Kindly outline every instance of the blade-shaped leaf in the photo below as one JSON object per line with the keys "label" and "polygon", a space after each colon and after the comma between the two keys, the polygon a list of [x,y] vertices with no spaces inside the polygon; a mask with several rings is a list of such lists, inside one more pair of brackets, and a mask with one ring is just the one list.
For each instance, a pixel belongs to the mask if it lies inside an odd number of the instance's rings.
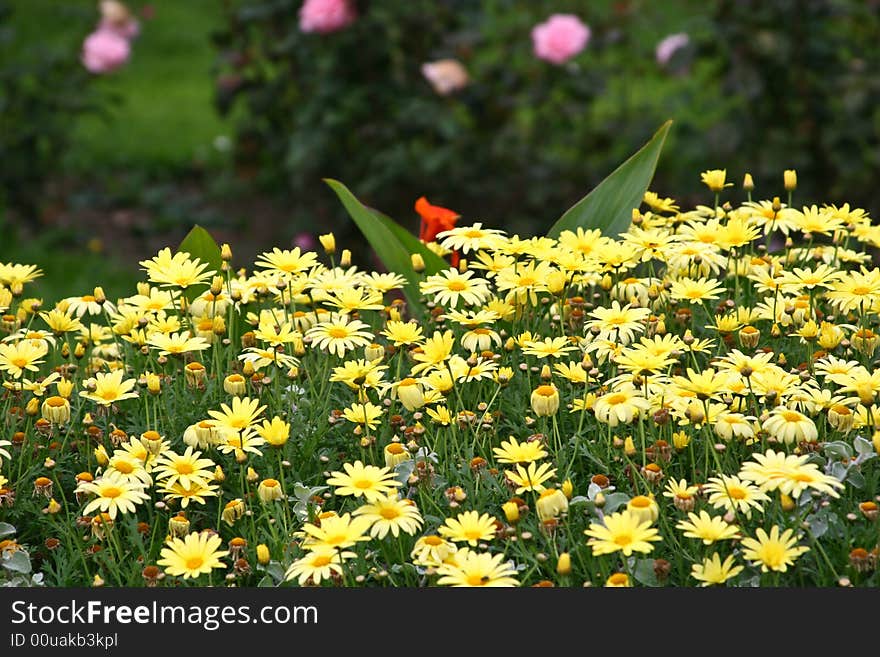
{"label": "blade-shaped leaf", "polygon": [[181,242],[178,248],[178,252],[187,252],[194,258],[199,258],[201,262],[209,264],[210,268],[219,273],[221,269],[222,261],[220,252],[220,248],[208,231],[196,224]]}
{"label": "blade-shaped leaf", "polygon": [[[416,252],[422,253],[427,268],[429,260],[420,249],[416,251],[410,249],[397,235],[401,233],[387,224],[394,224],[389,218],[387,223],[369,208],[359,201],[345,185],[333,179],[324,179],[337,195],[345,208],[387,269],[404,277],[407,281],[403,289],[410,308],[418,315],[422,315],[425,310],[419,300],[420,295],[419,284],[420,277],[412,268],[411,253]],[[434,268],[438,264],[431,259]],[[421,248],[427,250],[421,243]]]}
{"label": "blade-shaped leaf", "polygon": [[653,177],[659,156],[672,121],[669,120],[657,131],[650,141],[621,165],[586,196],[569,209],[550,229],[546,235],[556,238],[565,230],[575,231],[579,227],[586,229],[600,228],[603,234],[613,237],[626,230],[630,224],[633,209],[639,207]]}
{"label": "blade-shaped leaf", "polygon": [[378,220],[386,226],[410,253],[419,253],[422,257],[425,263],[425,275],[432,275],[449,268],[451,265],[431,250],[413,234],[388,216],[372,208],[368,208]]}
{"label": "blade-shaped leaf", "polygon": [[[208,231],[196,224],[179,245],[177,251],[189,253],[192,258],[198,258],[202,263],[206,263],[219,275],[222,263],[220,248]],[[204,290],[204,286],[196,286],[192,289],[187,289],[186,294],[187,299],[191,301]]]}

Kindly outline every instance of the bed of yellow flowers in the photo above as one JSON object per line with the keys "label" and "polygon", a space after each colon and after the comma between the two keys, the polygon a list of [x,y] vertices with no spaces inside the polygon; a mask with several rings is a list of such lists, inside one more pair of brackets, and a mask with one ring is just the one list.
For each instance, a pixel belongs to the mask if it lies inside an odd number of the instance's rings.
{"label": "bed of yellow flowers", "polygon": [[321,253],[274,248],[244,268],[226,244],[218,270],[189,253],[165,249],[141,264],[145,278],[129,296],[111,301],[98,286],[78,297],[50,301],[28,295],[41,269],[25,263],[0,263],[2,426],[0,445],[0,580],[13,584],[163,586],[876,586],[878,552],[878,428],[880,271],[871,261],[880,233],[863,211],[846,206],[796,207],[790,199],[750,200],[733,203],[723,170],[702,174],[715,203],[688,210],[649,191],[628,230],[615,239],[595,230],[564,231],[558,238],[522,238],[475,223],[441,231],[430,247],[439,254],[457,253],[458,265],[418,279],[427,314],[417,318],[400,294],[402,272],[363,271],[324,234]]}

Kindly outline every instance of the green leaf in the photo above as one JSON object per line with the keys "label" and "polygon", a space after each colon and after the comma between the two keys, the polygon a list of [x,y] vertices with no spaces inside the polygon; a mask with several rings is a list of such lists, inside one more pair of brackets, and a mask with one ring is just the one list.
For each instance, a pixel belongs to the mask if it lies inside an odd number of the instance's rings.
{"label": "green leaf", "polygon": [[575,231],[579,227],[585,229],[601,228],[603,234],[614,237],[627,230],[632,218],[632,210],[639,207],[654,175],[658,159],[672,122],[670,119],[657,131],[650,141],[621,165],[586,196],[569,209],[550,229],[547,235],[556,239],[565,230]]}
{"label": "green leaf", "polygon": [[368,208],[379,221],[394,234],[394,235],[410,253],[420,253],[425,263],[425,275],[432,275],[444,270],[449,269],[451,265],[442,258],[432,251],[414,235],[394,220],[375,209]]}
{"label": "green leaf", "polygon": [[221,270],[222,262],[220,248],[208,231],[196,224],[181,242],[177,250],[179,252],[187,252],[194,258],[198,258],[202,263],[206,263],[219,274]]}
{"label": "green leaf", "polygon": [[4,538],[6,536],[16,533],[16,528],[12,525],[8,523],[4,522],[0,522],[0,538]]}
{"label": "green leaf", "polygon": [[[404,292],[409,306],[417,316],[424,316],[424,308],[419,300],[420,296],[419,284],[420,276],[413,270],[411,256],[413,252],[421,252],[427,266],[430,258],[425,258],[426,247],[422,245],[418,250],[412,242],[408,241],[409,248],[399,236],[404,229],[397,230],[388,225],[394,223],[390,219],[384,220],[372,210],[359,201],[345,185],[333,179],[323,179],[337,195],[347,211],[387,269],[404,277],[407,281],[404,287]],[[437,268],[437,263],[432,260],[433,266]]]}
{"label": "green leaf", "polygon": [[606,503],[602,510],[606,514],[614,513],[619,508],[629,502],[630,498],[626,493],[620,492],[610,493],[606,498]]}
{"label": "green leaf", "polygon": [[[207,263],[218,275],[221,271],[222,261],[220,253],[220,248],[208,231],[196,224],[181,242],[176,252],[186,252],[193,258],[197,258],[203,263]],[[202,287],[197,285],[195,289],[187,289],[185,297],[191,301],[202,292]]]}
{"label": "green leaf", "polygon": [[4,558],[2,566],[11,571],[26,574],[31,573],[31,564],[28,555],[23,551],[19,550]]}
{"label": "green leaf", "polygon": [[659,584],[654,566],[654,560],[645,558],[634,560],[634,569],[631,564],[634,579],[645,586],[654,587],[660,586]]}

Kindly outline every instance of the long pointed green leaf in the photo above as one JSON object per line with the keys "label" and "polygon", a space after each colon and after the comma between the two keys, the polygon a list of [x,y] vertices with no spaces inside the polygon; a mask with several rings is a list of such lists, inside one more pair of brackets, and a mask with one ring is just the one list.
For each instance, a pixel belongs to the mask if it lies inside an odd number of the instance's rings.
{"label": "long pointed green leaf", "polygon": [[653,177],[661,150],[672,122],[670,119],[657,131],[650,141],[622,164],[587,195],[573,206],[549,229],[547,236],[556,238],[565,230],[575,231],[579,227],[585,229],[601,229],[603,234],[615,237],[629,228],[633,209],[639,207]]}
{"label": "long pointed green leaf", "polygon": [[407,281],[404,287],[404,293],[407,298],[408,304],[415,314],[424,315],[424,309],[420,301],[419,276],[412,268],[411,252],[397,236],[394,230],[365,205],[359,201],[343,183],[332,179],[324,179],[337,195],[347,211],[388,270],[404,277]]}
{"label": "long pointed green leaf", "polygon": [[210,268],[219,273],[221,269],[222,262],[220,248],[208,231],[196,224],[181,242],[178,248],[178,252],[187,252],[194,258],[199,258],[201,262],[209,264]]}
{"label": "long pointed green leaf", "polygon": [[[176,251],[189,253],[191,257],[199,259],[202,263],[206,263],[219,275],[222,263],[220,248],[208,231],[196,224],[181,242]],[[186,296],[190,302],[205,289],[202,285],[192,289],[188,289]]]}
{"label": "long pointed green leaf", "polygon": [[389,229],[400,242],[411,254],[416,253],[421,255],[425,263],[425,274],[432,275],[449,268],[451,265],[442,258],[432,251],[414,235],[405,228],[389,217],[374,209],[368,208],[372,213],[385,227]]}

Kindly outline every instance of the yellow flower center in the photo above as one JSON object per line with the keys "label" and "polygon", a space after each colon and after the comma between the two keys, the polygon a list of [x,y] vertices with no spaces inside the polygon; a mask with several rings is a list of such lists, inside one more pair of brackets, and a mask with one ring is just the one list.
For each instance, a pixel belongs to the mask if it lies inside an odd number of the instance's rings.
{"label": "yellow flower center", "polygon": [[632,536],[628,534],[623,534],[615,537],[613,542],[617,545],[623,547],[628,545],[633,542]]}
{"label": "yellow flower center", "polygon": [[616,405],[625,402],[628,398],[626,394],[622,393],[614,393],[609,395],[606,400],[608,404]]}
{"label": "yellow flower center", "polygon": [[555,387],[550,385],[541,385],[534,391],[537,395],[545,397],[551,397],[555,395],[557,391]]}
{"label": "yellow flower center", "polygon": [[802,420],[802,416],[798,413],[794,411],[782,411],[781,416],[788,422],[798,422]]}
{"label": "yellow flower center", "polygon": [[372,480],[366,479],[361,479],[354,482],[354,487],[362,490],[366,490],[372,488],[373,484]]}
{"label": "yellow flower center", "polygon": [[83,295],[81,298],[82,301],[91,303],[96,301],[96,298],[92,295]]}
{"label": "yellow flower center", "polygon": [[325,567],[331,563],[331,557],[324,555],[319,556],[315,557],[312,563],[313,567],[318,568]]}
{"label": "yellow flower center", "polygon": [[160,440],[161,436],[156,431],[152,430],[148,430],[142,434],[142,438],[146,440]]}
{"label": "yellow flower center", "polygon": [[204,562],[204,558],[201,556],[192,556],[186,560],[186,564],[187,570],[193,571],[201,568]]}
{"label": "yellow flower center", "polygon": [[465,237],[473,239],[477,239],[483,237],[483,231],[476,229],[472,229],[465,232],[464,235]]}
{"label": "yellow flower center", "polygon": [[272,479],[265,479],[262,483],[263,486],[269,488],[273,488],[277,487],[279,484],[278,480]]}
{"label": "yellow flower center", "polygon": [[470,540],[479,540],[483,534],[481,530],[475,529],[469,529],[464,532],[464,537]]}
{"label": "yellow flower center", "polygon": [[645,496],[641,495],[635,497],[630,500],[630,506],[637,508],[649,508],[651,505],[651,499]]}
{"label": "yellow flower center", "polygon": [[46,401],[47,405],[54,408],[63,407],[67,402],[65,399],[59,396],[51,396]]}
{"label": "yellow flower center", "polygon": [[400,443],[392,443],[387,446],[386,450],[391,454],[398,455],[404,453],[405,449]]}
{"label": "yellow flower center", "polygon": [[400,512],[396,508],[392,507],[386,507],[381,510],[380,514],[384,519],[388,520],[392,520],[401,516]]}
{"label": "yellow flower center", "polygon": [[190,463],[186,462],[181,462],[176,465],[176,469],[179,474],[184,475],[188,475],[194,473],[194,468]]}
{"label": "yellow flower center", "polygon": [[747,492],[741,488],[737,487],[728,487],[727,491],[730,498],[737,500],[742,500],[747,498]]}
{"label": "yellow flower center", "polygon": [[101,494],[102,497],[109,498],[113,499],[119,497],[123,492],[120,488],[113,486],[109,486],[102,489]]}
{"label": "yellow flower center", "polygon": [[439,546],[443,544],[443,539],[437,536],[429,536],[424,539],[424,543],[429,546],[434,547]]}
{"label": "yellow flower center", "polygon": [[519,286],[530,286],[536,284],[536,278],[529,276],[521,276],[519,280]]}
{"label": "yellow flower center", "polygon": [[28,359],[23,357],[16,357],[11,359],[11,363],[17,367],[21,368],[25,367],[28,363]]}
{"label": "yellow flower center", "polygon": [[119,472],[123,474],[129,474],[133,472],[134,466],[130,463],[126,461],[119,461],[114,463],[114,469]]}
{"label": "yellow flower center", "polygon": [[783,545],[779,543],[767,543],[762,548],[759,555],[762,562],[771,568],[777,568],[784,562],[785,554],[785,550]]}
{"label": "yellow flower center", "polygon": [[447,287],[450,291],[454,291],[459,292],[464,290],[468,287],[464,282],[456,280],[448,283]]}
{"label": "yellow flower center", "polygon": [[328,329],[327,333],[331,338],[338,339],[342,339],[348,337],[348,332],[346,328],[342,327],[333,327]]}
{"label": "yellow flower center", "polygon": [[867,286],[856,286],[852,288],[852,293],[855,295],[862,296],[870,294],[873,290]]}
{"label": "yellow flower center", "polygon": [[489,578],[478,574],[473,574],[468,576],[467,583],[471,586],[484,586]]}

